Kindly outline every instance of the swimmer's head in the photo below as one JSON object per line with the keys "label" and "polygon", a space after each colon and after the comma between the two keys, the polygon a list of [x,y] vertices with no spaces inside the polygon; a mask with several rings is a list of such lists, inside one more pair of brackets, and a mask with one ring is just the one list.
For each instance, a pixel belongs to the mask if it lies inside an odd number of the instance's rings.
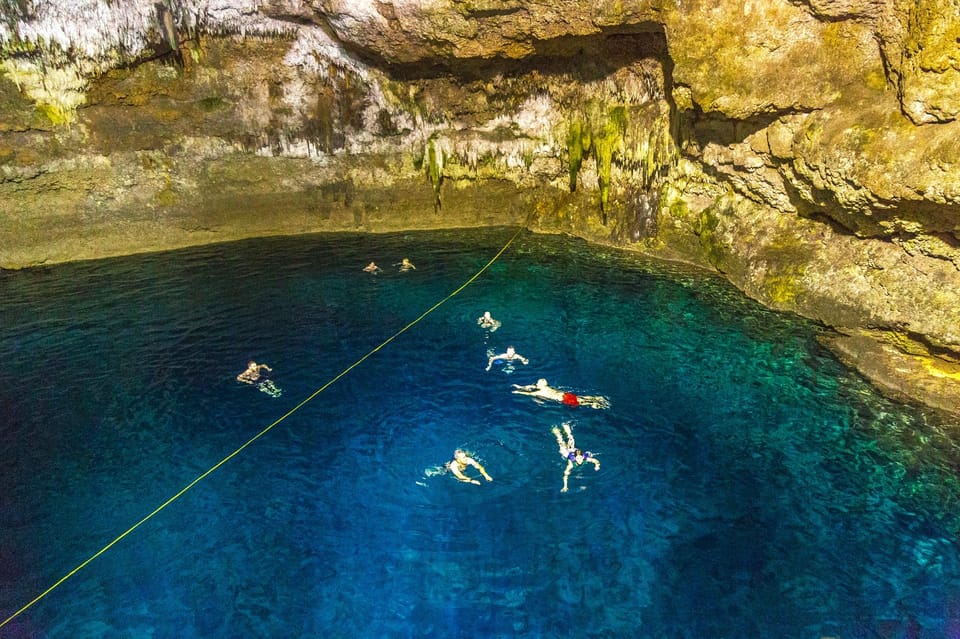
{"label": "swimmer's head", "polygon": [[574,460],[578,465],[584,463],[585,459],[583,452],[579,449],[574,449]]}
{"label": "swimmer's head", "polygon": [[459,460],[466,457],[466,452],[460,449],[456,449],[454,452],[454,458],[458,460]]}
{"label": "swimmer's head", "polygon": [[545,388],[547,385],[547,381],[545,378],[541,378],[537,380],[536,385],[537,388]]}
{"label": "swimmer's head", "polygon": [[257,368],[257,364],[255,361],[251,360],[248,363],[248,369],[250,369]]}
{"label": "swimmer's head", "polygon": [[513,346],[508,346],[506,349],[506,354],[511,356],[515,354],[515,350]]}

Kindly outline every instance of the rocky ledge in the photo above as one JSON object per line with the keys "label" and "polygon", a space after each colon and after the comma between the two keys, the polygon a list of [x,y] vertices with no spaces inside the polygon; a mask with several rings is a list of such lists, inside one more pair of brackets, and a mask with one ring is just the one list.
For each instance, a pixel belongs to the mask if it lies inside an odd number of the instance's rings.
{"label": "rocky ledge", "polygon": [[717,271],[759,302],[815,319],[835,330],[828,345],[889,393],[960,415],[960,64],[960,19],[934,2],[786,0],[535,1],[503,0],[130,0],[0,0],[0,267],[10,269],[263,235],[345,230],[378,231],[527,223],[537,231],[559,232]]}

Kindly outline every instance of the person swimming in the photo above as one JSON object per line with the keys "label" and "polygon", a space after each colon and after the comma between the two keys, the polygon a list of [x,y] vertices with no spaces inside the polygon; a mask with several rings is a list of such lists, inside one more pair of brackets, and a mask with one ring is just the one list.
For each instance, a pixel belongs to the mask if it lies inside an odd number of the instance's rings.
{"label": "person swimming", "polygon": [[377,274],[383,271],[375,262],[371,261],[367,266],[362,269],[365,272]]}
{"label": "person swimming", "polygon": [[490,355],[488,360],[488,364],[485,370],[489,371],[494,363],[500,360],[500,362],[511,362],[518,359],[524,365],[528,364],[529,360],[516,352],[513,346],[508,346],[505,353]]}
{"label": "person swimming", "polygon": [[252,360],[248,364],[247,369],[237,375],[236,379],[240,382],[256,386],[259,390],[275,398],[282,394],[282,390],[271,380],[262,375],[262,371],[272,372],[272,368],[265,364],[259,364]]}
{"label": "person swimming", "polygon": [[259,364],[252,360],[248,362],[247,369],[236,376],[237,381],[253,385],[261,378],[261,371],[273,372],[272,370],[267,364]]}
{"label": "person swimming", "polygon": [[609,400],[604,396],[578,395],[568,391],[563,391],[549,386],[546,379],[540,378],[535,384],[527,385],[513,385],[513,393],[528,395],[541,399],[545,399],[558,402],[571,407],[586,406],[596,409],[602,409],[609,408],[610,404]]}
{"label": "person swimming", "polygon": [[395,264],[395,266],[399,266],[399,272],[406,272],[412,270],[416,270],[415,266],[408,258],[404,257],[400,263]]}
{"label": "person swimming", "polygon": [[562,423],[563,434],[559,427],[554,426],[550,431],[554,434],[559,447],[559,453],[567,462],[563,477],[563,486],[560,492],[567,492],[569,476],[575,466],[579,467],[588,462],[594,465],[595,471],[599,471],[600,467],[600,461],[589,451],[583,451],[577,447],[569,423]]}
{"label": "person swimming", "polygon": [[483,328],[492,332],[497,330],[501,326],[501,322],[493,318],[490,311],[485,311],[483,315],[477,319],[477,324]]}
{"label": "person swimming", "polygon": [[458,449],[454,451],[454,459],[447,463],[447,467],[451,472],[459,481],[478,485],[482,482],[463,473],[470,466],[476,468],[486,481],[491,482],[492,478],[481,464],[463,450]]}

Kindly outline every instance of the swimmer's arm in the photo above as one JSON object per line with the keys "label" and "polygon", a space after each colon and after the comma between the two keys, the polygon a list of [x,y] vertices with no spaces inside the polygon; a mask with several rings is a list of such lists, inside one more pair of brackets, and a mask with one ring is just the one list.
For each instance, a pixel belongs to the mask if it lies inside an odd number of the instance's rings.
{"label": "swimmer's arm", "polygon": [[513,384],[514,391],[511,391],[514,393],[532,395],[537,388],[536,385],[528,385],[524,386]]}
{"label": "swimmer's arm", "polygon": [[492,365],[492,364],[497,357],[498,356],[491,356],[488,361],[488,365],[487,365],[485,370],[489,371],[491,369]]}
{"label": "swimmer's arm", "polygon": [[472,479],[465,475],[461,471],[456,464],[451,464],[449,467],[451,471],[458,480],[462,482],[478,484],[479,485],[479,481]]}
{"label": "swimmer's arm", "polygon": [[478,462],[472,459],[469,463],[475,467],[487,481],[492,481],[492,477],[488,474],[484,467]]}
{"label": "swimmer's arm", "polygon": [[260,369],[265,370],[269,372],[272,372],[273,369],[267,365],[263,364],[262,363],[259,367]]}
{"label": "swimmer's arm", "polygon": [[245,373],[240,373],[236,378],[238,382],[246,383],[247,384],[251,384],[254,382],[246,376]]}
{"label": "swimmer's arm", "polygon": [[600,460],[594,457],[591,457],[586,460],[594,465],[596,471],[599,471],[600,467]]}
{"label": "swimmer's arm", "polygon": [[573,467],[573,463],[568,460],[568,462],[563,475],[563,486],[561,492],[568,492],[568,479],[570,474]]}

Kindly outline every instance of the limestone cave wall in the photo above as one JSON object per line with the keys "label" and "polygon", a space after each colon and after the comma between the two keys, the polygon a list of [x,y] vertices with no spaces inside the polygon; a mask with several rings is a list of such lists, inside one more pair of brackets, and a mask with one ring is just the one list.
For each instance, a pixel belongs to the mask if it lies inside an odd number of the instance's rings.
{"label": "limestone cave wall", "polygon": [[715,270],[763,304],[808,316],[836,329],[830,346],[887,390],[952,412],[960,406],[960,50],[958,8],[929,0],[755,0],[523,1],[499,0],[0,0],[0,268],[8,269],[266,235],[345,230],[378,231],[527,223],[536,231],[565,233]]}

